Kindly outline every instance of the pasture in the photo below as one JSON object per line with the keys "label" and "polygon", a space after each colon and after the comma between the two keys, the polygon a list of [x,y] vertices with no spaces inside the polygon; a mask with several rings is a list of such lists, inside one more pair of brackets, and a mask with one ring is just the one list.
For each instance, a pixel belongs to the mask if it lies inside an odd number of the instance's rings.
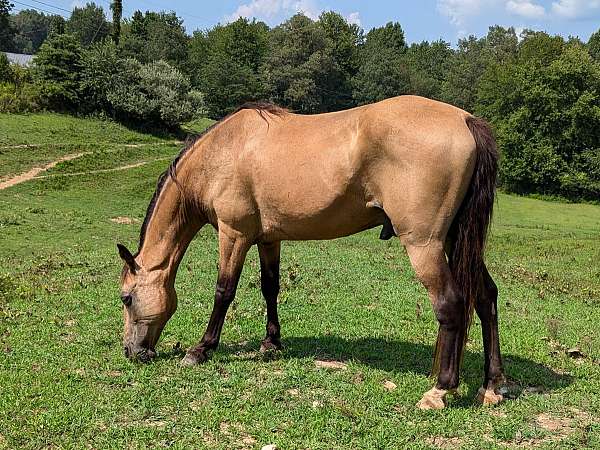
{"label": "pasture", "polygon": [[[284,351],[263,356],[258,351],[264,333],[265,305],[261,295],[257,251],[251,251],[223,331],[222,344],[204,366],[183,369],[178,363],[186,348],[198,342],[210,314],[216,278],[217,244],[215,231],[206,226],[195,239],[181,265],[177,282],[179,306],[158,344],[159,357],[147,366],[126,361],[121,348],[122,316],[118,282],[122,264],[114,246],[119,241],[135,249],[142,220],[157,178],[181,147],[176,137],[143,134],[109,122],[45,114],[26,116],[0,115],[0,182],[68,155],[83,154],[37,174],[38,178],[0,190],[0,448],[256,448],[275,443],[279,449],[425,448],[501,448],[525,446],[539,448],[600,448],[600,206],[558,203],[499,194],[487,256],[488,266],[499,287],[500,336],[511,397],[497,407],[483,408],[473,404],[483,376],[481,333],[475,319],[465,355],[461,387],[445,410],[423,412],[413,406],[433,384],[428,375],[437,327],[426,292],[417,281],[399,241],[378,241],[379,229],[331,242],[282,243],[282,287],[279,310]],[[209,123],[194,123],[197,131]]]}

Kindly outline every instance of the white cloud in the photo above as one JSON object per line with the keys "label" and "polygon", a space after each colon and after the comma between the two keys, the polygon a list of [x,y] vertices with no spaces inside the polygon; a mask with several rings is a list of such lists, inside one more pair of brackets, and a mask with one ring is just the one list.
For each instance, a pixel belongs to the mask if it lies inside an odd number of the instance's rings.
{"label": "white cloud", "polygon": [[544,17],[546,12],[544,6],[534,3],[530,0],[509,0],[506,4],[507,11],[513,14],[527,18],[532,19],[538,19]]}
{"label": "white cloud", "polygon": [[559,0],[552,3],[552,12],[557,16],[568,19],[582,19],[600,17],[600,0]]}
{"label": "white cloud", "polygon": [[234,21],[241,17],[251,18],[255,18],[271,22],[277,19],[281,19],[285,16],[289,16],[301,11],[302,13],[314,20],[317,19],[322,10],[315,5],[314,0],[252,0],[250,2],[240,5],[235,12],[225,17],[226,22]]}
{"label": "white cloud", "polygon": [[360,13],[358,12],[351,12],[346,18],[347,22],[351,24],[354,24],[360,27],[361,26],[361,22]]}
{"label": "white cloud", "polygon": [[485,0],[437,0],[437,7],[438,11],[447,16],[452,24],[460,27],[464,25],[466,20],[470,16],[478,15]]}

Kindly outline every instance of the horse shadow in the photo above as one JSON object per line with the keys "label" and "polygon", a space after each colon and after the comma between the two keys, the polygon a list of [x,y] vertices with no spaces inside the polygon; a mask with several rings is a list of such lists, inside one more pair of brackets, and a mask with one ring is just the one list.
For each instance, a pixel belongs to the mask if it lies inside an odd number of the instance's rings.
{"label": "horse shadow", "polygon": [[[221,345],[217,351],[223,360],[242,359],[259,361],[285,359],[315,359],[345,361],[351,361],[388,373],[390,377],[412,374],[428,377],[431,372],[433,346],[425,344],[374,337],[350,338],[324,335],[313,337],[288,337],[283,339],[284,350],[277,352],[271,352],[264,355],[258,352],[260,341],[256,340],[242,343]],[[565,388],[573,383],[573,377],[567,374],[559,373],[544,365],[520,356],[509,354],[503,357],[505,371],[508,381],[508,398],[518,398],[523,392],[544,393]],[[461,372],[463,396],[456,401],[456,406],[471,406],[475,393],[482,383],[484,370],[483,353],[466,350]],[[161,354],[163,358],[178,358],[183,354],[181,349]]]}

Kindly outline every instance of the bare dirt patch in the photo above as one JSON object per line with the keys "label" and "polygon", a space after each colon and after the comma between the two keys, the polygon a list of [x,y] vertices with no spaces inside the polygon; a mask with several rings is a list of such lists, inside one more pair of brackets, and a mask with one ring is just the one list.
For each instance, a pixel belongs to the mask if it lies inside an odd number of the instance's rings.
{"label": "bare dirt patch", "polygon": [[447,437],[437,436],[435,437],[431,437],[425,440],[429,445],[440,449],[444,449],[459,448],[463,442],[461,438],[455,437]]}
{"label": "bare dirt patch", "polygon": [[35,167],[26,172],[8,179],[6,181],[0,182],[0,190],[8,188],[35,178],[42,172],[46,171],[54,167],[60,163],[72,160],[83,156],[88,153],[79,153],[65,156],[45,165],[41,167]]}
{"label": "bare dirt patch", "polygon": [[322,368],[336,370],[346,370],[348,365],[344,363],[339,361],[325,360],[315,360],[315,366],[318,368]]}
{"label": "bare dirt patch", "polygon": [[122,216],[117,216],[119,217],[110,218],[111,222],[119,224],[130,225],[139,223],[138,219]]}

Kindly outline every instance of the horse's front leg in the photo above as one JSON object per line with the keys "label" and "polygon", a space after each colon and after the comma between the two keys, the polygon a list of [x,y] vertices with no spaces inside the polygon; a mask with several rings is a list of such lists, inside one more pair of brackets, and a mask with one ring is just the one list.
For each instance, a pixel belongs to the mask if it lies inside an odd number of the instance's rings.
{"label": "horse's front leg", "polygon": [[222,226],[219,230],[219,271],[215,295],[213,310],[205,333],[199,344],[189,349],[181,364],[187,366],[196,365],[207,360],[209,351],[216,349],[219,342],[222,328],[228,308],[234,299],[238,283],[246,255],[251,245],[246,238]]}
{"label": "horse's front leg", "polygon": [[279,277],[280,267],[280,241],[273,243],[262,243],[258,244],[261,270],[261,289],[266,302],[267,313],[266,336],[261,345],[261,352],[265,352],[269,350],[278,350],[282,348],[280,337],[280,326],[278,318],[277,305],[277,299],[280,288],[280,281]]}

